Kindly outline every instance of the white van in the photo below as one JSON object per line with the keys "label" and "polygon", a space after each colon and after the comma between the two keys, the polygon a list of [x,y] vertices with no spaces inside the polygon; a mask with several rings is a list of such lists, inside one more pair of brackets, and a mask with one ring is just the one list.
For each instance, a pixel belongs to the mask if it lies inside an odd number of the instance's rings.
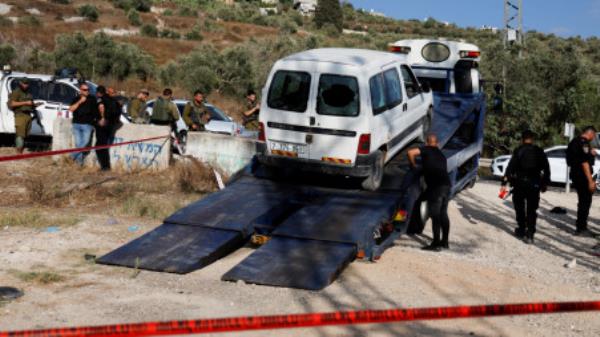
{"label": "white van", "polygon": [[295,54],[280,60],[274,65],[264,89],[259,120],[261,127],[259,138],[267,143],[264,154],[258,157],[264,165],[282,167],[293,167],[304,170],[364,178],[363,187],[369,190],[376,190],[380,187],[385,163],[412,141],[425,135],[431,124],[433,99],[430,90],[422,87],[415,76],[404,55],[367,50],[331,48],[311,50]]}

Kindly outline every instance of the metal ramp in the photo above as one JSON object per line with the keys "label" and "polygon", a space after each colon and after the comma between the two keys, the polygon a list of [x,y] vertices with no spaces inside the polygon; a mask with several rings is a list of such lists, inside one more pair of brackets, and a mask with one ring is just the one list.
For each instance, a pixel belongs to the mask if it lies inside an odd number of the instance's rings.
{"label": "metal ramp", "polygon": [[270,232],[279,221],[298,209],[297,191],[269,181],[249,178],[243,178],[230,187],[209,196],[180,210],[165,220],[164,224],[139,238],[98,259],[96,263],[156,271],[178,273],[188,273],[206,266],[243,246],[255,231],[263,231]]}

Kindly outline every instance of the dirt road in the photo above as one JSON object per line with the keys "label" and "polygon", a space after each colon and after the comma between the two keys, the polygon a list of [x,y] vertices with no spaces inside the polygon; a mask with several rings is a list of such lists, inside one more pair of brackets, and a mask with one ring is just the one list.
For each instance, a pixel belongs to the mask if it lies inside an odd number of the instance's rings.
{"label": "dirt road", "polygon": [[[59,228],[58,232],[12,226],[0,228],[0,285],[17,286],[25,291],[25,296],[13,302],[0,304],[0,330],[50,327],[68,325],[91,325],[152,320],[188,319],[242,315],[296,313],[323,311],[515,302],[585,300],[600,299],[600,257],[589,254],[597,239],[574,237],[573,230],[576,196],[551,191],[543,196],[536,245],[526,245],[514,238],[511,204],[497,199],[497,183],[482,182],[453,201],[449,207],[452,224],[450,252],[436,253],[422,252],[419,247],[429,240],[430,226],[424,236],[402,238],[378,263],[353,263],[332,286],[321,292],[314,292],[221,282],[220,277],[250,253],[252,248],[244,248],[205,269],[183,276],[96,265],[83,259],[85,254],[102,255],[157,226],[159,222],[133,218],[114,218],[104,213],[80,215],[81,220],[76,225]],[[373,325],[293,331],[294,335],[315,336],[600,336],[600,313],[446,321],[406,324]],[[595,197],[592,212],[592,228],[600,232],[600,198]],[[235,336],[290,336],[289,330],[240,334]],[[553,215],[548,211],[555,206],[568,208],[568,215]],[[578,259],[575,269],[564,266],[574,259]],[[73,207],[62,212],[78,212]],[[14,212],[28,212],[15,207]]]}

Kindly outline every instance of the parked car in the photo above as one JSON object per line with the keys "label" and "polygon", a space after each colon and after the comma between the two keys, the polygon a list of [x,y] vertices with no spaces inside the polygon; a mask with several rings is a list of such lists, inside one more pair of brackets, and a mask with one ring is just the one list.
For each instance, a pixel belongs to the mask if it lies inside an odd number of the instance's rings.
{"label": "parked car", "polygon": [[[258,132],[246,130],[243,126],[237,123],[229,116],[224,112],[212,104],[206,103],[206,107],[211,113],[210,121],[205,125],[206,131],[215,133],[238,136],[250,138],[255,138],[258,136]],[[172,101],[177,105],[181,117],[182,116],[185,105],[189,102],[189,100],[181,99],[176,99]],[[177,129],[178,133],[187,133],[188,129],[182,117],[177,123]],[[149,115],[152,115],[153,106],[156,100],[150,100],[147,104],[147,111]],[[129,117],[126,113],[128,107],[124,106],[124,112],[128,119]]]}
{"label": "parked car", "polygon": [[[567,171],[566,154],[567,146],[562,145],[544,149],[549,161],[551,173],[551,181],[555,183],[566,183]],[[492,171],[494,176],[499,177],[503,177],[511,158],[511,155],[504,155],[495,158],[492,162]],[[593,168],[593,173],[596,180],[600,179],[600,154],[597,155],[595,164]],[[598,187],[600,191],[600,184]]]}
{"label": "parked car", "polygon": [[368,190],[376,190],[380,187],[385,163],[412,141],[425,135],[431,122],[433,100],[431,92],[420,85],[404,55],[369,50],[334,48],[304,51],[281,59],[274,66],[264,89],[259,120],[262,132],[258,137],[267,143],[264,152],[258,159],[265,165],[364,178],[362,186]]}

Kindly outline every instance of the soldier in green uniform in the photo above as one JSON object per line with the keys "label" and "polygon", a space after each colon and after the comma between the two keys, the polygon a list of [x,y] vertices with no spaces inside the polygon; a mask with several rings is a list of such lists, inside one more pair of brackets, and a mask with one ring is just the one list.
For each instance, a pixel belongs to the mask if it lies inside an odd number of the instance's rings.
{"label": "soldier in green uniform", "polygon": [[149,120],[149,117],[147,113],[146,108],[147,101],[149,97],[149,91],[145,89],[142,89],[135,98],[131,100],[127,107],[127,112],[130,117],[132,122],[138,124],[147,124]]}
{"label": "soldier in green uniform", "polygon": [[198,90],[194,93],[194,99],[186,104],[183,113],[183,118],[187,126],[190,131],[205,131],[205,125],[210,119],[210,112],[206,107],[204,103],[204,95],[202,91]]}
{"label": "soldier in green uniform", "polygon": [[25,139],[28,135],[30,131],[32,122],[32,114],[36,106],[31,95],[28,90],[29,88],[29,80],[25,78],[19,80],[18,88],[17,88],[9,95],[9,108],[14,112],[15,126],[15,132],[16,136],[15,141],[17,153],[22,153],[24,149]]}
{"label": "soldier in green uniform", "polygon": [[256,93],[252,90],[248,90],[246,97],[247,101],[246,105],[246,109],[243,113],[244,123],[244,127],[248,130],[255,131],[259,131],[259,122],[260,102],[258,101]]}

